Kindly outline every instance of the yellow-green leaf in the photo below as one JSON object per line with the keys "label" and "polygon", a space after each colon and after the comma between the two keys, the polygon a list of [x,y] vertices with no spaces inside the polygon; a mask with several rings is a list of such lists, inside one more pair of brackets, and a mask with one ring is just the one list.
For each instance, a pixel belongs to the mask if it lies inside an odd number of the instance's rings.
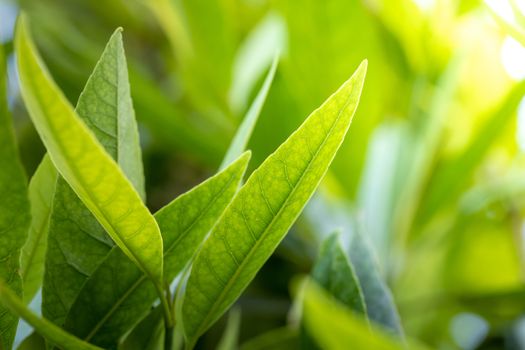
{"label": "yellow-green leaf", "polygon": [[[103,347],[115,347],[118,339],[130,330],[151,308],[157,297],[153,286],[143,273],[132,263],[126,257],[118,247],[114,247],[94,272],[86,281],[70,310],[65,323],[65,329],[82,338]],[[164,272],[165,284],[170,284],[189,262],[206,236],[222,214],[236,193],[249,161],[250,153],[246,152],[225,169],[177,198],[156,213],[155,217],[161,229],[164,242]],[[100,293],[101,289],[107,292]],[[118,281],[114,280],[118,275]]]}
{"label": "yellow-green leaf", "polygon": [[[377,328],[372,329],[366,320],[360,316],[349,311],[341,304],[332,299],[319,287],[310,281],[307,285],[304,296],[304,303],[303,316],[309,334],[311,334],[322,349],[329,350],[363,349],[386,350],[405,350],[406,348],[402,342]],[[420,349],[418,346],[411,349]]]}
{"label": "yellow-green leaf", "polygon": [[[57,182],[52,205],[52,212],[49,222],[48,246],[45,261],[45,271],[42,289],[42,315],[57,325],[62,325],[73,303],[84,283],[115,245],[104,229],[64,179],[61,176]],[[110,38],[100,58],[88,80],[80,96],[75,110],[110,156],[114,159],[143,199],[145,196],[143,170],[138,133],[131,100],[126,61],[122,39],[121,29],[117,29]]]}
{"label": "yellow-green leaf", "polygon": [[354,75],[318,109],[311,114],[299,129],[286,140],[250,177],[230,205],[195,259],[182,296],[178,301],[177,312],[188,344],[190,348],[196,341],[231,305],[240,295],[276,248],[300,213],[323,177],[342,142],[349,127],[360,97],[367,65],[364,61]]}
{"label": "yellow-green leaf", "polygon": [[30,182],[29,187],[29,195],[32,219],[29,231],[29,236],[22,250],[21,265],[21,273],[24,285],[24,300],[27,304],[32,300],[42,283],[44,271],[44,263],[47,244],[48,229],[52,203],[55,191],[58,175],[56,170],[49,157],[46,155],[37,169]]}
{"label": "yellow-green leaf", "polygon": [[96,217],[122,251],[144,271],[149,275],[159,290],[161,286],[163,266],[162,247],[162,240],[159,229],[153,217],[141,200],[140,196],[112,158],[108,155],[92,133],[82,121],[52,79],[38,54],[30,35],[27,20],[23,14],[19,19],[16,32],[15,45],[22,95],[32,120],[45,145],[56,168],[84,203]]}

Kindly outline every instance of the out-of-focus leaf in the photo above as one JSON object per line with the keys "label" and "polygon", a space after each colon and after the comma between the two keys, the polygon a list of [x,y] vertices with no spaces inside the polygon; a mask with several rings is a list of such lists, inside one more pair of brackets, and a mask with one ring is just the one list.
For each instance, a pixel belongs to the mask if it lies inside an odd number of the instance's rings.
{"label": "out-of-focus leaf", "polygon": [[282,18],[273,12],[264,17],[261,21],[249,34],[237,52],[233,69],[233,73],[232,84],[229,95],[230,104],[234,112],[238,113],[246,107],[250,93],[259,79],[267,68],[272,65],[272,61],[275,62],[277,55],[285,50],[286,33],[285,24]]}
{"label": "out-of-focus leaf", "polygon": [[401,338],[404,338],[404,334],[400,319],[391,293],[381,276],[371,248],[362,236],[359,229],[354,230],[349,250],[349,255],[351,262],[355,269],[364,297],[367,308],[367,314],[370,320],[382,326],[387,331]]}
{"label": "out-of-focus leaf", "polygon": [[[320,345],[322,349],[331,350],[342,349],[366,349],[389,350],[399,350],[406,349],[404,344],[390,335],[376,328],[370,329],[368,323],[361,317],[348,311],[342,305],[337,303],[318,287],[313,282],[307,283],[304,299],[304,317],[307,328],[310,333]],[[418,349],[415,346],[410,349]]]}
{"label": "out-of-focus leaf", "polygon": [[35,332],[33,332],[26,338],[22,341],[22,343],[18,346],[17,350],[44,350],[46,349],[46,345],[45,340],[41,335]]}
{"label": "out-of-focus leaf", "polygon": [[515,23],[511,23],[491,8],[490,3],[487,3],[487,7],[495,20],[507,33],[524,46],[525,46],[525,31],[523,28],[519,28]]}
{"label": "out-of-focus leaf", "polygon": [[432,185],[426,195],[419,209],[419,220],[422,221],[429,219],[436,211],[454,198],[458,198],[461,194],[461,190],[470,179],[473,173],[483,158],[514,116],[517,108],[525,93],[525,82],[521,82],[515,86],[495,109],[489,112],[490,116],[472,141],[468,146],[460,155],[444,164],[434,176],[432,180]]}
{"label": "out-of-focus leaf", "polygon": [[393,226],[396,234],[403,240],[408,236],[414,222],[420,203],[424,202],[423,197],[425,186],[432,174],[433,169],[445,128],[445,123],[450,107],[448,101],[452,100],[458,87],[460,67],[463,62],[463,53],[459,52],[451,61],[437,83],[427,112],[423,114],[424,119],[422,127],[413,135],[413,143],[409,149],[404,150],[411,153],[411,160],[407,171],[404,175],[403,190],[398,201],[404,205],[396,207],[396,220]]}
{"label": "out-of-focus leaf", "polygon": [[364,297],[368,319],[380,325],[388,331],[397,336],[404,337],[404,333],[398,313],[390,290],[384,281],[376,259],[375,252],[363,235],[364,230],[359,222],[353,217],[351,208],[336,198],[329,197],[325,191],[320,191],[309,206],[305,216],[308,223],[312,224],[316,232],[329,232],[340,228],[345,230],[341,237],[348,256],[356,274]]}
{"label": "out-of-focus leaf", "polygon": [[[277,109],[268,133],[272,135],[289,126],[290,121],[296,122],[320,104],[326,96],[336,89],[354,67],[360,63],[363,54],[357,51],[365,52],[373,67],[367,75],[367,82],[362,94],[360,106],[352,127],[352,135],[341,148],[331,167],[331,171],[340,181],[343,188],[351,197],[355,196],[360,173],[365,160],[365,151],[370,133],[383,115],[390,114],[391,110],[385,110],[386,105],[378,104],[377,100],[385,100],[387,91],[396,91],[395,103],[400,103],[407,98],[404,90],[395,85],[393,80],[386,79],[391,73],[385,63],[385,59],[392,64],[390,52],[388,58],[382,53],[384,43],[381,38],[378,24],[367,3],[359,0],[340,1],[296,0],[283,0],[274,3],[286,20],[287,38],[287,51],[279,70],[285,82],[284,93],[288,100],[294,99],[300,112],[281,117],[281,112]],[[271,138],[267,135],[264,140],[267,144]],[[403,18],[406,22],[412,18]]]}
{"label": "out-of-focus leaf", "polygon": [[181,324],[189,347],[193,346],[198,338],[218,319],[239,296],[273,252],[285,235],[321,181],[344,138],[358,104],[364,80],[367,65],[364,61],[351,78],[318,109],[311,114],[299,129],[291,136],[253,173],[232,202],[195,259],[182,296],[177,301],[178,319]]}
{"label": "out-of-focus leaf", "polygon": [[224,168],[240,155],[245,149],[255,126],[265,101],[276,71],[278,63],[278,56],[275,56],[273,63],[260,90],[243,120],[231,143],[220,167],[220,170]]}
{"label": "out-of-focus leaf", "polygon": [[366,318],[366,307],[360,284],[353,267],[346,254],[340,242],[340,232],[335,232],[325,239],[320,250],[319,256],[313,268],[312,275],[313,279],[321,286],[327,290],[330,294],[350,309],[362,314]]}
{"label": "out-of-focus leaf", "polygon": [[217,346],[217,350],[233,350],[238,349],[238,345],[239,337],[241,322],[241,313],[240,309],[235,308],[230,311],[226,328]]}
{"label": "out-of-focus leaf", "polygon": [[[22,279],[19,271],[21,250],[27,237],[30,219],[30,209],[27,188],[27,180],[19,158],[10,115],[7,103],[7,81],[5,59],[3,49],[0,45],[0,191],[2,198],[0,205],[0,276],[14,291],[19,296],[23,295]],[[17,317],[4,308],[0,306],[0,348],[10,349],[14,339],[18,321]]]}
{"label": "out-of-focus leaf", "polygon": [[[61,176],[56,185],[49,227],[48,247],[45,262],[42,311],[44,317],[61,326],[69,310],[83,284],[109,252],[114,244],[97,220]],[[76,111],[111,157],[118,163],[120,168],[144,199],[144,179],[138,133],[131,100],[121,32],[119,28],[111,37],[79,99]]]}
{"label": "out-of-focus leaf", "polygon": [[[65,323],[65,329],[82,338],[105,347],[111,347],[149,311],[156,298],[154,287],[144,274],[131,263],[118,247],[114,247],[86,282],[72,306]],[[165,284],[169,284],[182,270],[193,256],[207,234],[217,221],[235,194],[247,166],[251,154],[247,151],[226,169],[176,199],[155,214],[164,239],[164,268]],[[109,292],[100,293],[101,289]]]}
{"label": "out-of-focus leaf", "polygon": [[93,350],[102,350],[99,347],[92,345],[81,340],[66,332],[47,320],[39,317],[26,307],[22,300],[17,297],[15,293],[6,286],[3,281],[0,281],[0,302],[14,314],[22,318],[31,325],[33,326],[36,331],[52,343],[64,349]]}
{"label": "out-of-focus leaf", "polygon": [[274,329],[249,340],[242,344],[240,350],[282,350],[295,349],[299,347],[298,337],[298,333],[296,329],[288,327],[284,327],[282,328]]}
{"label": "out-of-focus leaf", "polygon": [[33,298],[42,284],[44,273],[45,260],[49,223],[58,175],[56,170],[48,155],[46,155],[37,169],[30,182],[29,187],[29,196],[30,200],[32,221],[30,226],[28,238],[22,250],[21,263],[21,274],[24,285],[24,301],[28,304]]}
{"label": "out-of-focus leaf", "polygon": [[132,185],[126,178],[115,161],[110,157],[75,112],[51,78],[38,55],[30,36],[26,17],[22,15],[18,21],[15,41],[21,85],[22,95],[37,130],[41,136],[53,162],[59,172],[96,217],[111,237],[128,256],[132,260],[149,275],[158,289],[162,290],[162,240],[158,226]]}
{"label": "out-of-focus leaf", "polygon": [[403,188],[404,172],[407,168],[407,160],[410,160],[410,154],[407,150],[406,144],[410,137],[410,130],[408,122],[388,122],[380,126],[375,130],[369,143],[364,169],[361,177],[358,195],[358,203],[363,225],[371,242],[377,253],[380,265],[386,270],[388,270],[387,262],[390,257],[390,250],[394,237],[393,223],[395,218],[395,213],[398,206],[399,195]]}

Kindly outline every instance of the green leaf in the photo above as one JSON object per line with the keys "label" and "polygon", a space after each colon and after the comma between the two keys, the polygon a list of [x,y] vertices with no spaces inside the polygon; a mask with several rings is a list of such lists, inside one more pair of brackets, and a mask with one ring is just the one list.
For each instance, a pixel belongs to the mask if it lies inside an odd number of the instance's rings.
{"label": "green leaf", "polygon": [[126,338],[119,347],[120,350],[164,350],[164,339],[165,329],[163,319],[162,307],[156,307],[152,312],[138,324]]}
{"label": "green leaf", "polygon": [[249,101],[250,96],[254,88],[264,73],[276,58],[277,53],[282,52],[286,49],[286,26],[284,19],[272,12],[260,20],[252,30],[247,35],[237,50],[232,70],[232,78],[231,87],[229,91],[229,103],[233,111],[237,114],[245,109]]}
{"label": "green leaf", "polygon": [[162,240],[159,229],[153,217],[145,206],[137,192],[123,174],[118,165],[106,152],[75,112],[50,76],[38,55],[29,33],[27,20],[23,14],[17,24],[15,43],[22,95],[33,122],[45,145],[56,168],[85,204],[97,218],[117,245],[154,281],[157,289],[161,290],[163,265],[162,252]]}
{"label": "green leaf", "polygon": [[[19,299],[13,291],[11,291],[0,279],[0,302],[12,312],[22,318],[34,328],[39,333],[52,343],[64,349],[89,350],[101,350],[101,348],[87,343],[69,334],[52,323],[43,318],[40,318],[26,307],[22,300]],[[5,347],[8,349],[11,347]]]}
{"label": "green leaf", "polygon": [[446,204],[456,199],[463,194],[466,186],[471,179],[474,172],[487,154],[515,117],[515,113],[525,94],[525,82],[517,83],[495,108],[490,110],[485,117],[482,115],[477,118],[485,121],[476,135],[460,154],[453,158],[444,162],[437,170],[433,176],[432,183],[419,209],[419,221],[423,222],[430,219],[441,208],[446,207]]}
{"label": "green leaf", "polygon": [[370,320],[384,327],[386,331],[404,339],[404,332],[402,327],[400,318],[391,293],[388,287],[385,283],[378,269],[378,265],[372,252],[372,249],[362,236],[360,231],[356,229],[353,235],[349,251],[349,257],[358,277],[367,308],[367,315]]}
{"label": "green leaf", "polygon": [[278,56],[276,56],[260,90],[249,109],[233,139],[221,164],[220,169],[224,168],[240,155],[245,150],[263,106],[274,78],[278,63]]}
{"label": "green leaf", "polygon": [[303,317],[308,330],[322,349],[330,350],[347,349],[401,350],[405,349],[404,344],[376,328],[373,333],[365,319],[346,310],[343,305],[337,303],[318,287],[313,282],[309,282],[306,287],[304,301]]}
{"label": "green leaf", "polygon": [[[20,262],[20,253],[26,239],[30,220],[30,211],[27,190],[27,180],[19,158],[10,115],[7,104],[7,80],[3,47],[0,46],[0,180],[0,192],[1,196],[0,209],[0,276],[20,297],[23,293],[22,280],[19,272]],[[18,322],[18,318],[14,315],[9,313],[5,308],[0,307],[0,348],[10,349],[13,342]]]}
{"label": "green leaf", "polygon": [[253,338],[242,344],[240,350],[286,350],[299,348],[298,337],[298,333],[295,328],[287,327],[281,327],[283,328],[274,329]]}
{"label": "green leaf", "polygon": [[319,256],[313,268],[312,275],[314,280],[334,297],[349,308],[366,316],[366,307],[360,284],[353,267],[346,254],[340,242],[340,232],[335,232],[325,239],[321,247]]}
{"label": "green leaf", "polygon": [[[45,262],[42,309],[44,317],[59,325],[63,324],[70,308],[85,281],[110,251],[114,244],[103,228],[63,178],[59,177],[56,187],[49,227],[48,247]],[[79,99],[76,111],[107,152],[118,164],[138,192],[144,197],[144,181],[138,133],[131,100],[121,30],[117,29],[111,37]]]}
{"label": "green leaf", "polygon": [[46,348],[45,339],[39,334],[35,332],[32,332],[29,336],[24,339],[18,347],[17,350],[45,350]]}
{"label": "green leaf", "polygon": [[312,113],[298,130],[291,136],[253,173],[232,202],[195,259],[182,297],[177,300],[178,319],[181,323],[189,347],[193,346],[199,336],[205,332],[230,306],[239,296],[273,252],[285,235],[322,179],[345,136],[358,103],[365,75],[367,63],[363,62],[354,75],[318,109]]}
{"label": "green leaf", "polygon": [[233,350],[238,349],[238,345],[240,329],[241,321],[241,313],[240,309],[234,308],[230,312],[225,330],[216,348],[218,350]]}
{"label": "green leaf", "polygon": [[[147,314],[156,298],[154,287],[142,272],[129,261],[119,248],[114,247],[105,259],[86,282],[71,309],[66,320],[65,328],[80,337],[104,347],[115,346],[119,338],[128,331],[142,318]],[[193,256],[207,234],[215,224],[235,194],[248,164],[251,153],[247,152],[226,169],[179,197],[154,215],[161,229],[164,241],[164,269],[165,283],[169,283],[178,275]]]}
{"label": "green leaf", "polygon": [[32,219],[29,231],[29,236],[22,250],[21,263],[21,274],[24,285],[24,300],[26,304],[30,302],[41,286],[44,274],[45,257],[47,248],[47,242],[49,223],[58,174],[48,155],[46,155],[37,169],[30,182],[29,187],[29,195]]}
{"label": "green leaf", "polygon": [[[340,232],[336,231],[325,239],[322,243],[318,257],[311,273],[314,280],[322,287],[333,297],[351,310],[359,314],[363,315],[363,319],[367,322],[366,306],[359,281],[341,243]],[[305,330],[303,325],[302,329],[301,340],[302,348],[309,349],[318,349],[310,334]]]}

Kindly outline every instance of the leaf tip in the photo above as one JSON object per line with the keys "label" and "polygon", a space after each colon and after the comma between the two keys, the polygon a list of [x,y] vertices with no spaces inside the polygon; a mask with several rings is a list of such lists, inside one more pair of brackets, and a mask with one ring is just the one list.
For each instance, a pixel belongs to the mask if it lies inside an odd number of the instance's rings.
{"label": "leaf tip", "polygon": [[368,69],[368,59],[364,59],[360,64],[356,71],[356,75],[358,76],[362,76],[362,80],[365,77]]}

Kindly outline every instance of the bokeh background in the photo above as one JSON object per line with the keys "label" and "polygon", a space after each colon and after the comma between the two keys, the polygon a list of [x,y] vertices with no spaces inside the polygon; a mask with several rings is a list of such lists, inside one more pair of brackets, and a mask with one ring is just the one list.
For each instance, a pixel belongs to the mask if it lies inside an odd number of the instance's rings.
{"label": "bokeh background", "polygon": [[[276,76],[249,146],[253,153],[252,170],[269,154],[367,58],[369,68],[361,103],[345,142],[322,185],[296,225],[237,304],[242,312],[241,341],[246,340],[293,322],[293,288],[297,276],[309,272],[321,239],[334,229],[361,230],[374,247],[381,271],[393,292],[407,335],[438,349],[525,349],[524,221],[525,203],[525,52],[523,36],[525,2],[501,0],[486,2],[475,0],[23,0],[15,1],[0,0],[0,42],[12,53],[12,28],[20,8],[28,12],[37,44],[51,72],[71,102],[75,103],[109,36],[119,26],[123,27],[134,104],[140,127],[147,181],[148,205],[154,211],[216,171],[232,137],[263,80],[276,53],[281,56]],[[10,56],[10,103],[15,119],[21,155],[30,176],[45,152],[24,110],[18,92],[14,59]],[[225,326],[221,321],[200,341],[201,348],[212,348]]]}

